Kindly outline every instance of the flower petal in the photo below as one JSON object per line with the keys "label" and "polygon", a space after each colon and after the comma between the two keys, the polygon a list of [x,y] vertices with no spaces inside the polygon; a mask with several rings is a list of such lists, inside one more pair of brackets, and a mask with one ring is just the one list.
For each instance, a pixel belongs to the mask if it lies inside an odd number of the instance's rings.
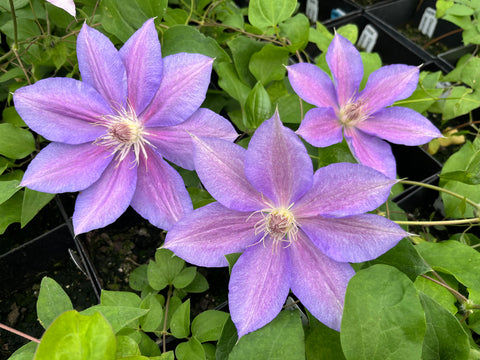
{"label": "flower petal", "polygon": [[348,103],[358,91],[363,75],[363,66],[361,57],[359,52],[352,43],[342,36],[338,34],[336,34],[329,47],[326,56],[326,60],[332,73],[336,87],[337,94],[340,107]]}
{"label": "flower petal", "polygon": [[299,128],[296,133],[301,136],[309,143],[317,147],[325,147],[342,142],[343,137],[342,130],[342,126],[334,110],[330,107],[328,108],[315,108],[308,111],[301,123]]}
{"label": "flower petal", "polygon": [[186,121],[174,126],[170,126],[146,129],[147,133],[146,139],[151,142],[159,153],[168,160],[180,166],[189,170],[194,170],[193,149],[193,144],[191,134],[201,137],[213,137],[223,139],[229,141],[234,141],[238,135],[230,122],[221,116],[206,108],[200,108],[189,118]]}
{"label": "flower petal", "polygon": [[354,275],[354,271],[348,263],[337,262],[324,255],[319,249],[315,247],[304,233],[300,231],[297,241],[291,245],[289,249],[291,262],[291,287],[292,291],[315,318],[331,328],[340,331],[341,320],[343,311],[344,299],[347,285],[350,279]]}
{"label": "flower petal", "polygon": [[104,127],[92,125],[103,115],[111,114],[111,109],[98,92],[88,85],[77,80],[66,78],[51,78],[42,80],[34,84],[16,90],[13,96],[16,110],[31,129],[51,141],[56,141],[71,144],[79,144],[94,140],[106,132]]}
{"label": "flower petal", "polygon": [[375,113],[371,117],[357,125],[357,128],[367,133],[384,139],[392,143],[408,145],[418,145],[425,144],[434,138],[443,137],[441,133],[429,120],[419,113],[409,108],[397,107],[390,107]]}
{"label": "flower petal", "polygon": [[211,138],[199,138],[193,137],[195,151],[194,158],[196,171],[204,186],[213,197],[223,205],[230,209],[241,211],[254,211],[262,209],[265,205],[261,194],[250,184],[245,176],[244,170],[244,166],[245,149],[236,144],[221,139]]}
{"label": "flower petal", "polygon": [[245,174],[250,183],[260,192],[274,201],[276,206],[283,206],[288,207],[308,190],[312,184],[313,172],[312,163],[303,143],[293,131],[283,126],[277,111],[274,116],[262,124],[253,135],[245,156]]}
{"label": "flower petal", "polygon": [[412,66],[397,64],[382,67],[371,74],[365,87],[359,95],[358,102],[362,104],[363,111],[367,114],[371,114],[387,106],[392,105],[395,101],[409,97],[413,93],[417,86],[419,75],[419,68]]}
{"label": "flower petal", "polygon": [[259,214],[250,215],[250,213],[240,212],[228,209],[218,202],[214,202],[191,212],[173,226],[167,234],[164,247],[171,250],[178,256],[189,262],[198,266],[215,267],[220,267],[229,265],[224,255],[244,251],[247,247],[256,242],[259,235],[255,235],[254,224],[263,217]]}
{"label": "flower petal", "polygon": [[21,185],[37,191],[52,193],[73,192],[85,189],[98,180],[112,159],[111,155],[102,147],[88,143],[79,145],[69,145],[58,143],[51,143],[43,149],[31,162],[26,171],[22,180]]}
{"label": "flower petal", "polygon": [[180,53],[168,56],[163,59],[163,73],[162,81],[158,90],[152,101],[140,117],[145,124],[150,127],[160,126],[175,125],[184,121],[192,115],[200,106],[204,101],[210,81],[212,66],[214,59],[208,57],[200,54]]}
{"label": "flower petal", "polygon": [[384,253],[393,247],[404,237],[408,235],[399,225],[383,217],[371,214],[358,215],[340,218],[326,218],[319,216],[309,218],[301,219],[301,225],[302,229],[310,238],[315,245],[326,255],[336,261],[345,262],[360,262],[372,260]]}
{"label": "flower petal", "polygon": [[126,68],[128,88],[128,100],[135,110],[137,114],[140,114],[150,102],[158,89],[160,85],[162,77],[162,61],[160,43],[153,19],[148,19],[140,29],[135,32],[119,51],[121,57]]}
{"label": "flower petal", "polygon": [[229,284],[229,308],[232,320],[237,328],[239,338],[246,334],[262,327],[274,319],[280,311],[288,295],[290,287],[290,262],[287,249],[280,246],[273,250],[271,239],[265,238],[265,244],[260,243],[246,249],[233,267]]}
{"label": "flower petal", "polygon": [[319,214],[329,216],[344,216],[355,215],[370,211],[375,209],[386,201],[390,193],[390,190],[396,181],[388,178],[380,172],[363,165],[346,163],[335,163],[319,169],[315,173],[312,187],[302,198],[297,201],[292,209],[296,218],[315,216]]}
{"label": "flower petal", "polygon": [[396,163],[390,145],[384,141],[374,136],[369,135],[359,130],[352,128],[345,128],[344,131],[345,137],[352,153],[360,163],[381,172],[387,176],[393,179],[396,177]]}
{"label": "flower petal", "polygon": [[148,157],[146,161],[142,158],[142,160],[138,166],[137,183],[137,187],[131,203],[132,207],[143,217],[149,220],[153,225],[165,230],[169,230],[178,220],[193,209],[190,197],[185,187],[183,180],[179,174],[158,155],[152,149],[146,149]]}
{"label": "flower petal", "polygon": [[74,17],[75,17],[76,13],[76,11],[75,4],[73,0],[46,0],[49,2],[53,5],[60,8],[64,10]]}
{"label": "flower petal", "polygon": [[79,34],[77,41],[77,53],[79,69],[84,82],[95,88],[112,107],[118,109],[124,108],[127,94],[126,69],[116,48],[107,37],[98,31],[84,24]]}
{"label": "flower petal", "polygon": [[299,63],[287,67],[288,73],[288,78],[292,87],[299,97],[309,103],[319,107],[329,107],[338,108],[338,101],[334,85],[328,75],[318,67],[312,64],[304,63]]}
{"label": "flower petal", "polygon": [[130,152],[122,162],[112,161],[106,169],[98,181],[79,194],[76,201],[74,213],[72,217],[75,235],[106,226],[114,222],[128,207],[135,191],[137,179],[137,167],[131,167],[135,160],[133,152]]}

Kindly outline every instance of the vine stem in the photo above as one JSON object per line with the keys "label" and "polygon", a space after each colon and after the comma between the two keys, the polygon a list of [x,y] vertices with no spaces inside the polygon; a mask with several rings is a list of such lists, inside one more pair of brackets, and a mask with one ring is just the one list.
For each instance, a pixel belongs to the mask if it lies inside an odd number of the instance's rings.
{"label": "vine stem", "polygon": [[41,343],[39,342],[41,341],[31,336],[19,331],[1,323],[0,324],[0,328],[1,328],[15,334],[25,338],[31,341],[33,341],[37,343]]}
{"label": "vine stem", "polygon": [[167,298],[165,306],[164,322],[162,332],[162,343],[163,353],[167,352],[166,351],[166,342],[167,328],[167,324],[169,305],[170,299],[172,295],[172,289],[171,291],[172,285],[169,285],[169,289],[167,294]]}
{"label": "vine stem", "polygon": [[398,182],[403,184],[410,185],[415,185],[420,186],[434,190],[441,192],[443,192],[447,194],[465,201],[467,203],[472,206],[477,210],[480,210],[480,205],[469,199],[464,196],[461,195],[452,191],[433,185],[420,182],[413,181],[407,180],[401,180]]}
{"label": "vine stem", "polygon": [[460,293],[454,289],[449,286],[449,285],[445,283],[432,278],[426,275],[420,275],[423,277],[445,288],[453,294],[457,299],[460,303],[464,303],[468,301],[468,299]]}

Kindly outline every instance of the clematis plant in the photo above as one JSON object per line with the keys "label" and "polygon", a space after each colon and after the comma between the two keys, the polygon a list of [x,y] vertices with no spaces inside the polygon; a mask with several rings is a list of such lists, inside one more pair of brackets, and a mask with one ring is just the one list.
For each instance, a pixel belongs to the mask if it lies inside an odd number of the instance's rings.
{"label": "clematis plant", "polygon": [[76,13],[76,9],[75,4],[73,0],[47,0],[47,2],[51,3],[51,4],[64,10],[74,17],[75,17]]}
{"label": "clematis plant", "polygon": [[37,191],[56,193],[81,191],[77,199],[73,216],[74,229],[77,234],[108,225],[118,218],[130,205],[154,225],[167,230],[186,213],[192,210],[191,200],[180,175],[162,157],[184,168],[193,170],[193,147],[189,133],[219,137],[233,141],[237,135],[231,124],[224,118],[207,109],[198,109],[204,99],[209,83],[213,59],[199,54],[178,53],[162,59],[160,45],[154,23],[150,18],[118,51],[106,36],[84,24],[79,35],[77,45],[78,62],[83,81],[67,78],[49,78],[17,90],[14,95],[15,108],[29,127],[52,142],[37,155],[28,167],[21,184]]}
{"label": "clematis plant", "polygon": [[265,325],[279,313],[290,290],[315,317],[333,329],[340,330],[344,297],[347,285],[354,272],[349,262],[360,262],[373,259],[392,247],[407,234],[398,225],[383,217],[365,212],[375,209],[386,200],[395,181],[375,170],[359,164],[336,163],[320,169],[314,173],[311,161],[303,144],[294,132],[283,126],[276,112],[273,117],[262,124],[254,134],[247,149],[221,139],[195,137],[195,166],[202,183],[217,201],[188,214],[171,228],[167,235],[164,247],[189,262],[200,266],[219,267],[228,265],[225,255],[238,252],[243,252],[233,267],[229,285],[229,308],[240,337]]}
{"label": "clematis plant", "polygon": [[327,50],[326,59],[334,81],[322,70],[315,65],[303,63],[288,66],[288,78],[295,92],[304,100],[316,106],[307,112],[297,132],[301,136],[308,142],[317,147],[325,147],[341,142],[344,135],[352,153],[359,162],[375,169],[392,178],[396,177],[396,163],[389,144],[381,139],[397,144],[412,145],[421,145],[435,138],[442,137],[440,131],[426,118],[414,110],[402,107],[388,107],[396,101],[409,97],[417,87],[419,72],[417,67],[400,64],[385,66],[372,73],[364,89],[360,91],[359,87],[363,77],[363,68],[361,56],[353,44],[337,33]]}

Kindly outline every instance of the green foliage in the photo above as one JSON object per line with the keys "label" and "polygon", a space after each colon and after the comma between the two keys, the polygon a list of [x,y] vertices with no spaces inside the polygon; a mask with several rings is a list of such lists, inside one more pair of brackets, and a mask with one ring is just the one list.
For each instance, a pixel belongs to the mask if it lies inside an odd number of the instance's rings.
{"label": "green foliage", "polygon": [[347,290],[340,337],[346,359],[366,359],[370,360],[381,359],[420,359],[426,327],[425,318],[417,292],[410,279],[394,267],[379,264],[360,271],[350,280]]}

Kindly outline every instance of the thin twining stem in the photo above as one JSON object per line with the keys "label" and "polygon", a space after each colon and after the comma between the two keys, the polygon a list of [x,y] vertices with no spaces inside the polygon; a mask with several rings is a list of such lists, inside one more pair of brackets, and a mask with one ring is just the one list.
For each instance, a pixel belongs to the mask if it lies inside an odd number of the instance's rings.
{"label": "thin twining stem", "polygon": [[423,274],[421,276],[445,288],[446,289],[454,295],[457,300],[461,303],[464,303],[468,301],[468,300],[466,297],[456,290],[452,288],[447,284],[432,278],[428,276]]}
{"label": "thin twining stem", "polygon": [[404,184],[409,185],[413,185],[420,186],[441,192],[443,192],[447,194],[465,201],[467,203],[472,206],[477,210],[480,210],[480,205],[462,195],[435,185],[428,184],[420,182],[413,181],[407,180],[401,180],[398,182]]}
{"label": "thin twining stem", "polygon": [[0,324],[0,328],[1,328],[15,334],[25,338],[31,341],[33,341],[37,343],[40,343],[40,340],[37,339],[20,331],[19,331],[1,323]]}

